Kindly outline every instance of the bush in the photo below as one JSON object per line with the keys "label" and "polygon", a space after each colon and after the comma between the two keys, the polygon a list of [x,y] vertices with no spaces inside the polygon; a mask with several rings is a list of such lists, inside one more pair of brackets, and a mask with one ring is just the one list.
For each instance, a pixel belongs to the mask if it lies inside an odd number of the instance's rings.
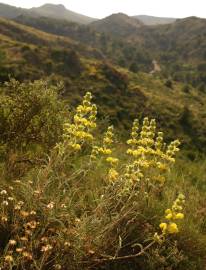
{"label": "bush", "polygon": [[172,81],[171,80],[167,80],[165,83],[165,86],[172,89],[173,88]]}
{"label": "bush", "polygon": [[185,93],[189,93],[191,89],[189,85],[187,84],[185,84],[182,89],[183,92]]}
{"label": "bush", "polygon": [[62,87],[61,85],[55,86],[50,85],[49,82],[43,81],[36,81],[32,83],[20,83],[12,79],[10,82],[3,84],[0,88],[0,100],[1,98],[0,107],[0,145],[4,146],[4,152],[0,151],[0,155],[4,155],[6,159],[11,161],[11,166],[7,164],[8,166],[7,171],[10,171],[14,169],[14,164],[20,164],[22,160],[31,163],[33,158],[37,158],[38,154],[36,153],[45,153],[57,142],[62,132],[62,127],[65,115],[65,111],[63,103],[58,100],[58,92]]}

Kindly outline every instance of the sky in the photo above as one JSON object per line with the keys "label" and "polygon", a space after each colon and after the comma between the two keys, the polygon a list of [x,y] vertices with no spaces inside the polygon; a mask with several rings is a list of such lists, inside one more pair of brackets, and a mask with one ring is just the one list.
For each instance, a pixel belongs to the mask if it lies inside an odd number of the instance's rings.
{"label": "sky", "polygon": [[129,15],[138,15],[143,14],[164,17],[170,17],[181,18],[191,16],[196,16],[206,18],[206,0],[37,0],[33,1],[27,0],[0,0],[1,3],[5,3],[11,5],[27,8],[36,7],[45,4],[45,3],[62,4],[67,8],[78,13],[92,17],[97,18],[102,18],[112,14],[113,13],[121,12],[125,13]]}

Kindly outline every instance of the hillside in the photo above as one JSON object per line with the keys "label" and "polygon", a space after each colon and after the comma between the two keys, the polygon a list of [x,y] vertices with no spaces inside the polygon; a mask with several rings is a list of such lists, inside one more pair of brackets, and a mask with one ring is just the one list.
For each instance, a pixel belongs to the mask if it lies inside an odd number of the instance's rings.
{"label": "hillside", "polygon": [[[49,18],[44,17],[38,18],[32,18],[29,16],[25,16],[21,15],[14,20],[22,24],[31,26],[40,30],[57,35],[68,37],[75,40],[79,42],[98,49],[103,53],[105,58],[109,59],[113,64],[119,65],[123,67],[129,68],[130,70],[135,72],[140,71],[144,71],[148,72],[152,70],[152,64],[153,58],[150,53],[151,52],[145,50],[141,44],[133,44],[124,39],[113,36],[112,33],[98,32],[93,28],[93,24],[91,25],[79,25],[75,23],[69,22],[65,20],[60,20]],[[139,25],[135,20],[135,25]],[[119,29],[118,23],[116,28]],[[127,15],[125,19],[128,19]],[[139,27],[137,31],[140,31]],[[134,22],[132,19],[132,23]]]}
{"label": "hillside", "polygon": [[160,56],[163,50],[168,56],[172,55],[175,61],[177,61],[174,57],[178,58],[178,61],[183,61],[189,63],[194,64],[201,60],[204,60],[205,51],[206,19],[203,19],[195,17],[191,17],[177,20],[173,23],[165,25],[145,26],[139,21],[127,16],[123,14],[114,14],[106,18],[92,23],[90,27],[94,28],[97,32],[103,32],[120,39],[127,37],[127,41],[133,42],[133,44],[141,44],[149,51],[154,55]]}
{"label": "hillside", "polygon": [[[172,24],[151,26],[139,25],[138,26],[127,24],[122,18],[121,23],[118,22],[119,16],[118,14],[91,24],[91,26],[96,25],[95,30],[101,32],[106,31],[109,36],[117,38],[124,48],[124,46],[137,47],[145,51],[144,55],[148,54],[149,58],[157,60],[161,67],[163,76],[171,77],[175,80],[185,82],[201,89],[205,88],[206,79],[204,74],[205,70],[206,42],[205,35],[206,37],[206,19],[203,19],[195,17],[191,17],[177,20]],[[113,23],[117,18],[117,23],[115,28],[112,27]],[[133,52],[130,48],[131,56],[132,57]],[[129,55],[129,49],[126,54]],[[138,57],[136,62],[138,64]]]}
{"label": "hillside", "polygon": [[2,56],[1,65],[2,72],[1,73],[1,80],[8,79],[9,74],[22,81],[25,78],[33,80],[42,76],[48,76],[54,73],[64,76],[75,76],[75,74],[79,74],[83,67],[80,59],[85,57],[101,59],[102,57],[101,53],[90,47],[82,46],[77,42],[68,38],[52,35],[27,26],[22,25],[2,18],[0,18],[0,30],[1,40],[0,47]]}
{"label": "hillside", "polygon": [[[156,116],[160,125],[166,132],[168,139],[178,134],[179,138],[183,140],[185,146],[193,142],[194,147],[201,149],[205,144],[205,139],[206,129],[203,123],[204,122],[206,94],[191,87],[189,91],[184,90],[184,84],[175,82],[169,85],[164,77],[142,73],[136,73],[130,72],[126,69],[111,64],[103,54],[90,46],[84,46],[80,43],[67,38],[45,33],[27,26],[22,25],[5,19],[0,19],[0,25],[1,42],[0,49],[1,56],[0,69],[0,77],[2,82],[8,79],[9,74],[21,81],[30,79],[32,80],[44,77],[52,76],[52,81],[64,81],[65,86],[61,94],[74,105],[78,102],[80,96],[84,91],[85,88],[90,90],[94,93],[97,103],[101,106],[100,115],[110,115],[111,122],[116,126],[120,126],[122,130],[126,130],[130,124],[130,120],[138,116]],[[198,133],[198,140],[196,136]]]}

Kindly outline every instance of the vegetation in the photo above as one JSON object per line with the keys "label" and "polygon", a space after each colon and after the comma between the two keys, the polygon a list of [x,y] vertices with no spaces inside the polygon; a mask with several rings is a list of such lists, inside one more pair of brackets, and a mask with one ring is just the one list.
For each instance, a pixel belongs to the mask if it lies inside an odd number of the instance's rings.
{"label": "vegetation", "polygon": [[[0,18],[0,185],[0,269],[7,270],[87,269],[102,270],[138,270],[201,270],[205,268],[206,237],[205,195],[206,189],[205,166],[206,134],[205,117],[206,113],[205,46],[205,20],[192,17],[164,25],[146,26],[137,19],[119,13],[87,25],[81,25],[67,20],[67,16],[75,16],[76,20],[90,19],[71,13],[62,6],[48,5],[28,11],[0,4],[2,14],[14,20]],[[65,14],[65,20],[53,18],[55,12],[55,18],[59,11]],[[50,17],[39,17],[36,12],[42,12]]]}
{"label": "vegetation", "polygon": [[[204,191],[204,186],[199,182],[186,181],[178,167],[185,168],[179,163],[174,167],[175,158],[179,144],[178,140],[165,145],[162,132],[156,131],[156,123],[154,119],[144,118],[143,123],[135,120],[126,144],[122,143],[116,138],[114,128],[110,125],[102,136],[97,127],[100,123],[96,118],[98,110],[90,93],[86,94],[81,105],[69,116],[66,107],[58,105],[56,93],[58,88],[40,81],[27,85],[27,94],[25,95],[26,84],[20,84],[15,81],[6,84],[5,88],[11,91],[9,104],[13,103],[14,88],[19,94],[19,104],[23,108],[30,99],[33,104],[36,97],[40,99],[32,108],[40,107],[34,117],[27,113],[26,121],[28,128],[24,128],[25,132],[15,134],[14,129],[10,132],[19,140],[4,139],[1,143],[2,150],[6,145],[7,150],[1,160],[1,172],[2,178],[0,196],[1,204],[0,208],[1,214],[0,226],[2,238],[0,263],[2,269],[69,269],[94,269],[138,268],[151,269],[203,269],[205,258],[205,219],[203,213],[204,197],[200,196]],[[20,109],[16,104],[11,115],[6,107],[2,112],[9,125],[18,126]],[[56,135],[57,130],[56,125],[62,123],[61,136]],[[204,171],[193,162],[193,170]],[[41,140],[35,133],[40,128]],[[35,118],[36,125],[29,126]],[[25,138],[33,138],[27,141],[25,146]],[[44,127],[40,126],[43,118]],[[46,88],[46,93],[42,96]]]}
{"label": "vegetation", "polygon": [[133,17],[129,17],[123,14],[114,14],[106,18],[95,22],[85,26],[70,23],[66,21],[60,21],[49,18],[40,18],[32,19],[27,16],[20,16],[16,18],[18,22],[29,25],[47,32],[68,37],[85,43],[102,51],[109,60],[118,65],[128,68],[134,72],[142,71],[147,72],[152,71],[152,61],[155,59],[160,65],[162,75],[167,79],[171,77],[176,81],[190,84],[194,87],[202,89],[205,84],[205,32],[206,20],[194,17],[190,17],[182,20],[177,20],[173,23],[163,25],[149,26],[144,25],[141,21]]}

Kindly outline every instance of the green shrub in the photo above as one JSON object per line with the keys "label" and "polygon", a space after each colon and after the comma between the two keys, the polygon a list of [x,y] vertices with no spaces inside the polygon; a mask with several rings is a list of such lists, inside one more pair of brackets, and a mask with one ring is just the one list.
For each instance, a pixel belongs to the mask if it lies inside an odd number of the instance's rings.
{"label": "green shrub", "polygon": [[[58,100],[58,92],[62,87],[61,85],[55,86],[50,85],[49,82],[43,81],[38,81],[31,83],[20,83],[12,79],[10,82],[3,84],[0,88],[0,137],[0,145],[4,146],[5,151],[0,154],[6,156],[7,160],[11,160],[11,165],[14,170],[14,161],[17,165],[22,159],[26,160],[30,163],[33,157],[37,156],[38,152],[43,153],[48,151],[58,140],[62,132],[62,126],[64,121],[65,113],[63,103]],[[8,167],[7,171],[11,171],[10,165]]]}

